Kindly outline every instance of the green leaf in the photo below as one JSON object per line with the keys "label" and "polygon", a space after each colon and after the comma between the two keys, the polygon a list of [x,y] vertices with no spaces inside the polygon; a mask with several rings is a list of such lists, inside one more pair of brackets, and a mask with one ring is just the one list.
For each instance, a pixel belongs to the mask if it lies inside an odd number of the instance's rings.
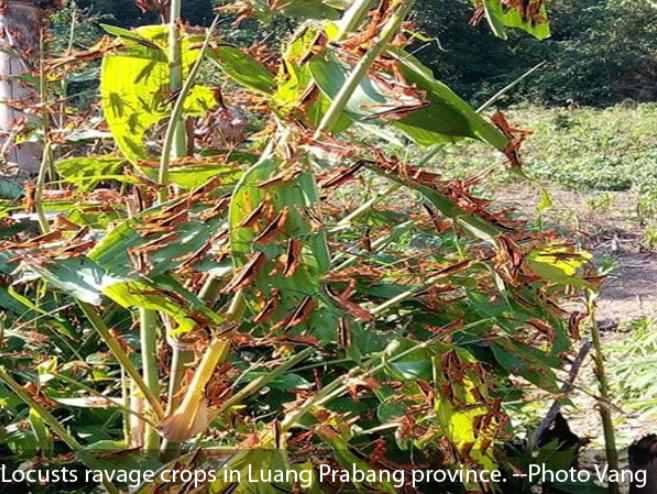
{"label": "green leaf", "polygon": [[[491,144],[502,151],[508,144],[508,139],[493,125],[488,122],[444,84],[436,80],[430,70],[415,58],[400,50],[391,48],[387,51],[399,61],[401,73],[409,83],[425,92],[428,106],[407,113],[406,109],[419,104],[417,97],[407,96],[394,80],[393,74],[377,73],[378,80],[370,76],[363,79],[352,96],[345,110],[348,117],[357,121],[369,121],[393,109],[400,109],[400,118],[392,119],[389,123],[420,145],[427,146],[446,141],[450,142],[466,138],[475,138]],[[329,99],[334,99],[346,81],[351,68],[343,64],[334,53],[329,51],[322,57],[315,57],[309,64],[309,69],[315,82]]]}
{"label": "green leaf", "polygon": [[100,305],[102,301],[102,290],[105,286],[116,282],[117,280],[108,275],[103,268],[91,260],[82,258],[59,259],[56,263],[40,264],[34,263],[24,268],[37,273],[62,291],[74,298],[93,305]]}
{"label": "green leaf", "polygon": [[93,156],[91,157],[83,157],[71,158],[59,161],[55,164],[55,168],[60,175],[66,180],[76,184],[82,193],[91,189],[100,181],[106,179],[105,176],[114,176],[120,181],[124,176],[120,174],[125,159],[109,156]]}
{"label": "green leaf", "polygon": [[[504,6],[501,0],[482,0],[482,5],[488,22],[491,29],[495,35],[503,39],[507,39],[506,27],[522,29],[540,40],[543,40],[551,36],[550,26],[548,20],[547,9],[543,0],[530,0],[527,2],[523,2],[516,6]],[[530,12],[540,6],[534,19],[530,19],[524,15],[525,9]]]}
{"label": "green leaf", "polygon": [[579,250],[575,250],[563,247],[554,246],[533,250],[527,257],[527,262],[532,271],[544,280],[560,284],[573,286],[584,287],[592,289],[598,289],[594,284],[582,278],[577,276],[577,270],[589,262],[591,255],[587,252]]}
{"label": "green leaf", "polygon": [[270,7],[271,3],[266,0],[247,0],[254,8],[256,15],[265,20],[269,20],[273,14],[278,13],[290,17],[305,19],[323,19],[334,20],[340,17],[339,11],[331,7],[332,0],[284,0],[279,2],[275,8]]}
{"label": "green leaf", "polygon": [[507,339],[502,339],[489,345],[498,363],[511,374],[522,377],[533,384],[553,393],[559,393],[559,388],[555,375],[552,369],[559,367],[559,360],[531,347],[513,342]]}
{"label": "green leaf", "polygon": [[386,362],[386,371],[391,377],[395,379],[416,381],[417,380],[430,380],[432,376],[432,364],[430,352],[424,349],[419,349],[407,354],[402,358],[398,358],[393,361],[387,362],[389,357],[393,357],[397,354],[408,350],[416,346],[416,343],[408,340],[396,340],[389,344],[388,348],[384,354],[384,362]]}
{"label": "green leaf", "polygon": [[[170,93],[170,69],[166,55],[161,48],[166,46],[168,26],[146,26],[132,31],[112,29],[113,33],[131,41],[122,50],[110,52],[104,56],[101,71],[101,96],[104,116],[119,148],[126,158],[134,164],[154,158],[146,147],[145,138],[154,125],[167,118],[170,114],[172,101]],[[209,88],[202,86],[195,86],[185,100],[184,109],[184,116],[202,116],[210,109],[216,108],[217,104],[213,93]],[[191,47],[197,38],[187,36],[182,39],[183,67],[183,77],[198,55],[200,50]],[[155,171],[148,169],[143,170],[155,178]]]}
{"label": "green leaf", "polygon": [[197,300],[190,299],[185,301],[185,306],[181,305],[180,299],[152,284],[145,281],[123,281],[103,288],[103,293],[121,306],[127,308],[139,308],[161,312],[170,316],[178,325],[173,331],[176,334],[183,334],[197,328],[198,322],[191,312],[198,313],[214,324],[220,324],[223,320],[215,313],[204,306]]}
{"label": "green leaf", "polygon": [[39,414],[35,409],[31,409],[29,413],[29,421],[39,446],[39,449],[48,457],[52,455],[54,447],[54,442],[49,430]]}
{"label": "green leaf", "polygon": [[246,87],[265,94],[272,94],[276,86],[274,75],[254,58],[244,51],[238,48],[230,46],[221,46],[217,48],[209,49],[207,53],[208,58],[215,63],[232,79],[239,84]]}

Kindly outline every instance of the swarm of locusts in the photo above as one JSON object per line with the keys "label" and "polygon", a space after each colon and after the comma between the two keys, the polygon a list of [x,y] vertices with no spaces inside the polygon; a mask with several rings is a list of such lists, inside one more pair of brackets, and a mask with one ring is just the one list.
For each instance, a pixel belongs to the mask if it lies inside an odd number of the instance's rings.
{"label": "swarm of locusts", "polygon": [[[72,453],[88,467],[103,463],[110,453],[93,442],[112,441],[114,458],[149,460],[160,466],[246,469],[286,464],[297,470],[353,465],[382,470],[464,466],[489,469],[506,463],[499,445],[514,436],[507,403],[560,391],[558,373],[573,357],[571,344],[589,316],[584,299],[599,284],[586,253],[554,232],[532,229],[516,212],[477,196],[476,189],[486,175],[448,181],[432,158],[438,148],[466,138],[490,144],[492,162],[501,155],[521,178],[521,143],[528,136],[498,113],[488,117],[476,112],[409,52],[417,37],[411,0],[388,0],[343,2],[250,0],[221,7],[209,30],[192,28],[176,17],[177,2],[137,2],[173,21],[129,30],[106,26],[107,35],[95,47],[51,56],[43,61],[48,78],[41,107],[45,167],[37,180],[26,180],[23,198],[2,209],[0,248],[4,343],[0,379],[38,413],[56,456]],[[81,117],[63,106],[52,80],[100,62],[100,101]],[[245,48],[227,43],[222,31],[287,15],[297,25],[276,50],[262,42]],[[499,2],[498,31],[509,15],[521,15],[521,27],[531,33],[546,23],[543,2]],[[84,435],[80,426],[101,416],[108,420],[105,436]],[[379,483],[365,486],[315,485],[318,490],[365,488],[379,492],[394,492],[400,488]],[[34,418],[18,405],[5,420],[24,424]],[[217,480],[203,487],[217,493],[241,487]],[[95,131],[83,144],[68,137],[79,131]],[[212,71],[217,85],[204,84],[200,74]],[[297,493],[298,485],[276,485],[276,489]],[[476,18],[496,2],[478,4]],[[473,493],[489,488],[485,485],[465,485]]]}

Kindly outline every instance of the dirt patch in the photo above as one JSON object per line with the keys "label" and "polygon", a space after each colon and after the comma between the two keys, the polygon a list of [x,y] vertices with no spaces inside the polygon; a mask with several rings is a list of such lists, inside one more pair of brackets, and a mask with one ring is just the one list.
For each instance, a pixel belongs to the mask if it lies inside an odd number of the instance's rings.
{"label": "dirt patch", "polygon": [[533,185],[513,184],[496,197],[503,203],[515,207],[525,218],[535,218],[543,189],[548,191],[552,206],[542,214],[544,223],[580,237],[594,254],[597,263],[609,262],[614,264],[614,270],[604,283],[598,306],[598,319],[605,321],[621,322],[657,314],[657,253],[646,251],[643,246],[644,228],[637,216],[636,209],[638,198],[635,194],[627,192],[618,193],[608,192],[603,206],[596,205],[596,194],[582,193],[548,184]]}

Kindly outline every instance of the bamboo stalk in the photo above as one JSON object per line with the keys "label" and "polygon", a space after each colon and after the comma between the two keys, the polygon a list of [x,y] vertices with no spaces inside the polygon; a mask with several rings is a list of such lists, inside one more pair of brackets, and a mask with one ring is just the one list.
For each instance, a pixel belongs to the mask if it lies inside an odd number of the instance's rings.
{"label": "bamboo stalk", "polygon": [[42,233],[48,233],[50,229],[44,210],[42,197],[47,175],[52,165],[52,150],[48,135],[49,133],[49,124],[47,108],[47,84],[44,61],[46,56],[45,53],[45,38],[43,30],[41,28],[39,40],[39,94],[41,106],[43,107],[41,114],[41,129],[43,133],[44,143],[39,171],[35,188],[34,199],[35,208]]}
{"label": "bamboo stalk", "polygon": [[198,367],[177,412],[188,417],[192,421],[196,414],[196,411],[205,393],[205,389],[211,378],[217,365],[227,357],[232,343],[230,339],[217,339],[209,345]]}
{"label": "bamboo stalk", "polygon": [[[227,357],[232,343],[230,339],[217,339],[209,345],[201,361],[185,395],[179,406],[169,411],[167,417],[169,427],[179,429],[183,432],[190,430],[196,420],[197,412],[205,393],[205,389],[217,365]],[[160,458],[164,462],[170,461],[178,456],[181,443],[174,441],[170,442],[165,440],[162,445]]]}
{"label": "bamboo stalk", "polygon": [[[177,94],[183,88],[183,76],[182,53],[181,43],[179,29],[179,21],[181,20],[182,0],[171,0],[170,5],[169,39],[170,88],[173,94]],[[168,155],[170,159],[179,159],[186,155],[187,148],[185,127],[181,115],[172,114],[170,122],[172,129],[171,140],[172,148],[169,150],[164,150],[162,155]],[[165,186],[161,190],[166,195],[166,185],[168,185],[168,176],[161,177],[161,184]]]}
{"label": "bamboo stalk", "polygon": [[348,34],[356,30],[363,21],[369,11],[373,6],[375,0],[355,0],[345,13],[340,24],[340,32],[337,40],[344,40]]}
{"label": "bamboo stalk", "polygon": [[[204,43],[199,53],[198,57],[187,78],[184,83],[172,89],[178,96],[175,102],[165,135],[161,157],[159,173],[159,183],[163,186],[158,193],[160,202],[166,200],[167,196],[166,186],[169,184],[169,170],[172,159],[176,159],[185,156],[187,149],[184,137],[184,124],[182,120],[183,108],[185,100],[194,85],[206,53],[210,45],[211,38],[219,22],[219,17],[217,15],[208,29]],[[174,36],[172,29],[171,39],[177,38],[177,29]],[[182,140],[178,137],[182,132]],[[172,82],[174,78],[172,74]]]}
{"label": "bamboo stalk", "polygon": [[[205,40],[196,61],[180,91],[174,106],[165,137],[161,159],[159,181],[164,187],[160,191],[160,200],[166,199],[166,186],[168,182],[168,174],[171,158],[184,155],[187,146],[179,147],[180,143],[175,140],[176,122],[180,122],[185,99],[194,85],[204,58],[210,45],[210,41],[219,21],[219,16],[216,16],[207,32]],[[177,395],[180,388],[185,366],[192,362],[194,358],[193,352],[174,346],[173,351],[168,397],[169,411],[173,410],[177,405]]]}
{"label": "bamboo stalk", "polygon": [[[152,395],[156,397],[159,404],[160,388],[158,370],[158,366],[156,358],[157,348],[157,313],[146,309],[139,309],[140,323],[140,333],[142,368],[142,372],[145,383]],[[160,445],[160,439],[156,428],[147,424],[144,431],[144,448],[147,450],[157,450]]]}
{"label": "bamboo stalk", "polygon": [[152,393],[139,372],[116,339],[112,336],[106,324],[93,307],[86,303],[79,301],[77,302],[84,314],[90,322],[92,326],[110,349],[114,357],[133,380],[148,402],[156,417],[160,420],[164,417],[164,411],[157,397]]}
{"label": "bamboo stalk", "polygon": [[49,142],[46,142],[43,151],[42,159],[37,178],[34,194],[34,204],[40,228],[43,234],[50,232],[50,227],[44,210],[42,197],[48,171],[52,160],[51,155],[51,146]]}
{"label": "bamboo stalk", "polygon": [[[187,149],[182,118],[185,99],[193,87],[210,44],[211,38],[219,23],[219,15],[215,17],[207,32],[204,42],[196,61],[184,83],[183,78],[180,50],[180,43],[177,24],[181,13],[182,0],[172,0],[171,5],[170,40],[170,57],[172,61],[171,74],[172,89],[174,93],[178,93],[167,128],[164,139],[159,172],[159,182],[162,186],[158,193],[158,197],[161,203],[167,199],[167,187],[169,183],[169,170],[172,159],[177,159],[186,155]],[[172,353],[171,369],[168,393],[168,410],[170,414],[178,405],[177,396],[179,392],[186,365],[194,361],[194,352],[175,346]],[[165,442],[161,445],[163,451],[170,450],[173,446]]]}
{"label": "bamboo stalk", "polygon": [[374,44],[365,55],[358,63],[352,71],[324,116],[315,134],[316,139],[320,137],[322,132],[326,131],[330,132],[339,119],[342,113],[362,79],[366,76],[368,72],[376,60],[400,29],[405,18],[414,4],[414,0],[407,0],[397,8],[383,28]]}

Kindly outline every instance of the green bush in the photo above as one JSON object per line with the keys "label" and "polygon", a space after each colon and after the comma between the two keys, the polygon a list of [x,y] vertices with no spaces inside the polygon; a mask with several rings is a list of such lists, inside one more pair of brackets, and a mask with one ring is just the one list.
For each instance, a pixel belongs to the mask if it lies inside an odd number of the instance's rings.
{"label": "green bush", "polygon": [[539,62],[546,60],[550,63],[523,83],[508,102],[524,99],[539,103],[566,105],[571,100],[581,105],[606,106],[630,98],[639,101],[654,101],[657,96],[657,9],[652,8],[648,2],[617,0],[563,0],[551,2],[552,38],[542,43],[513,32],[508,42],[486,37],[486,26],[482,25],[474,29],[467,25],[468,11],[464,6],[470,0],[421,0],[421,11],[424,15],[415,19],[422,30],[432,37],[438,38],[444,51],[435,43],[419,52],[420,58],[434,68],[441,78],[471,99],[482,102],[497,90],[515,79]]}

